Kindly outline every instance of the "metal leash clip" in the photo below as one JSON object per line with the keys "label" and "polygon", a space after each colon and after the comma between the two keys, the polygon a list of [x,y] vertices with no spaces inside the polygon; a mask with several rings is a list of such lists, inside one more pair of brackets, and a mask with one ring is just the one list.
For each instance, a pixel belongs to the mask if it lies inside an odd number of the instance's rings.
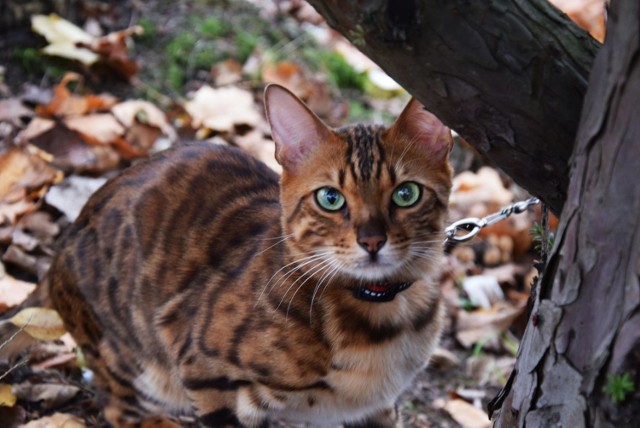
{"label": "metal leash clip", "polygon": [[[508,206],[503,208],[498,212],[494,213],[482,218],[466,218],[455,222],[445,229],[446,238],[445,239],[445,244],[452,243],[459,243],[469,241],[479,233],[482,228],[492,225],[507,218],[512,214],[518,214],[524,212],[531,206],[538,204],[540,201],[538,198],[532,197],[526,200],[514,203]],[[465,231],[465,234],[457,235],[458,231]]]}

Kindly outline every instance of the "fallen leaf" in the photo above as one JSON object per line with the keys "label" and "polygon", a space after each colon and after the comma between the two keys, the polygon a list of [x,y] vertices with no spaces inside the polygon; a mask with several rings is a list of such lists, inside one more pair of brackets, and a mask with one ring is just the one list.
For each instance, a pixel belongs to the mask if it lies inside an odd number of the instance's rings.
{"label": "fallen leaf", "polygon": [[461,399],[445,400],[439,399],[434,404],[435,407],[444,409],[462,428],[487,428],[491,427],[491,422],[485,412],[481,410]]}
{"label": "fallen leaf", "polygon": [[560,9],[570,17],[574,22],[587,31],[597,40],[602,43],[604,39],[606,28],[606,0],[551,0],[551,3]]}
{"label": "fallen leaf", "polygon": [[464,278],[462,284],[464,289],[473,305],[486,309],[491,308],[492,304],[496,302],[504,299],[504,295],[496,278],[489,275],[472,275]]}
{"label": "fallen leaf", "polygon": [[136,61],[129,57],[127,40],[134,34],[139,35],[143,33],[143,28],[137,25],[129,28],[108,34],[90,43],[80,43],[80,46],[86,47],[100,56],[100,60],[106,64],[112,69],[120,74],[123,78],[130,79],[137,73],[139,67]]}
{"label": "fallen leaf", "polygon": [[35,112],[24,105],[21,99],[15,98],[9,98],[11,99],[0,100],[0,122],[8,122],[21,129],[24,125],[22,121],[23,118],[30,118],[34,116]]}
{"label": "fallen leaf", "polygon": [[18,305],[35,289],[36,284],[19,280],[6,273],[0,277],[0,313],[4,313],[9,309]]}
{"label": "fallen leaf", "polygon": [[18,139],[22,141],[29,141],[52,129],[56,126],[56,122],[53,120],[39,117],[35,117],[28,125],[20,134]]}
{"label": "fallen leaf", "polygon": [[[29,213],[21,218],[18,224],[19,229],[28,231],[28,233],[46,244],[53,243],[54,238],[60,233],[60,226],[52,220],[51,214],[43,211],[39,211],[37,212]],[[56,186],[54,184],[50,189]]]}
{"label": "fallen leaf", "polygon": [[168,122],[164,113],[154,105],[146,101],[140,100],[129,100],[116,105],[110,110],[114,115],[126,128],[126,134],[123,136],[127,147],[120,148],[120,152],[127,158],[126,154],[128,153],[129,157],[146,156],[162,133],[174,142],[177,138],[176,132]]}
{"label": "fallen leaf", "polygon": [[264,139],[262,132],[254,130],[244,135],[235,137],[234,141],[236,145],[245,151],[263,162],[273,170],[278,173],[282,173],[282,168],[275,158],[275,143],[271,140]]}
{"label": "fallen leaf", "polygon": [[452,352],[442,347],[437,347],[433,353],[430,359],[430,366],[436,368],[440,370],[448,370],[455,367],[459,366],[461,363],[461,359]]}
{"label": "fallen leaf", "polygon": [[15,224],[18,218],[27,213],[32,212],[37,209],[37,203],[23,199],[13,203],[5,203],[0,200],[0,224]]}
{"label": "fallen leaf", "polygon": [[62,125],[58,125],[50,130],[30,140],[31,143],[41,149],[53,156],[53,163],[63,169],[71,169],[77,172],[100,173],[114,169],[120,163],[120,157],[114,148],[109,145],[89,145],[82,136],[76,132],[69,129]]}
{"label": "fallen leaf", "polygon": [[235,87],[228,87],[216,89],[209,86],[202,86],[194,95],[193,99],[185,103],[185,109],[192,118],[192,125],[196,128],[204,127],[217,132],[232,132],[236,126],[245,125],[254,127],[260,123],[262,119],[256,110],[251,92]]}
{"label": "fallen leaf", "polygon": [[78,42],[91,45],[95,40],[95,37],[86,32],[74,24],[54,14],[46,15],[35,15],[31,17],[32,30],[44,37],[50,44],[43,49],[43,53],[80,61],[84,64],[90,65],[94,63],[98,60],[99,56],[90,50],[77,46]]}
{"label": "fallen leaf", "polygon": [[18,246],[13,244],[11,244],[6,250],[2,256],[2,261],[13,264],[21,269],[27,273],[33,275],[37,275],[38,269],[37,267],[38,263],[37,257],[33,255],[29,254]]}
{"label": "fallen leaf", "polygon": [[66,333],[63,322],[56,310],[45,308],[32,307],[23,309],[11,318],[9,320],[11,323],[20,328],[36,339],[45,340],[52,340],[57,339]]}
{"label": "fallen leaf", "polygon": [[242,78],[242,65],[237,61],[233,59],[228,59],[214,65],[211,70],[211,74],[214,79],[217,86],[224,86],[239,82]]}
{"label": "fallen leaf", "polygon": [[306,103],[306,104],[312,111],[331,125],[335,125],[343,120],[348,110],[348,105],[346,104],[336,106],[331,96],[329,88],[327,84],[311,76],[296,64],[289,62],[280,62],[273,64],[268,64],[263,67],[262,74],[262,78],[265,83],[273,83],[281,85],[287,88]]}
{"label": "fallen leaf", "polygon": [[166,116],[158,107],[148,101],[140,100],[129,100],[118,103],[111,108],[111,111],[118,121],[128,128],[133,127],[136,123],[140,123],[159,128],[164,135],[175,138],[175,131],[171,125],[167,121]]}
{"label": "fallen leaf", "polygon": [[11,407],[15,405],[17,398],[12,390],[12,386],[8,384],[0,384],[0,406]]}
{"label": "fallen leaf", "polygon": [[64,119],[64,123],[68,128],[77,132],[89,143],[98,145],[102,144],[104,145],[112,143],[123,136],[125,132],[124,126],[110,113],[96,113],[87,115],[70,117]]}
{"label": "fallen leaf", "polygon": [[513,306],[505,302],[498,302],[489,310],[482,309],[469,312],[465,311],[458,311],[456,318],[456,338],[465,348],[469,348],[475,344],[494,338],[498,336],[509,328],[512,323],[524,310],[524,306]]}
{"label": "fallen leaf", "polygon": [[498,357],[488,354],[472,356],[465,361],[467,374],[474,380],[476,385],[481,386],[490,384],[495,385],[503,385],[511,372],[515,363],[515,358],[511,357]]}
{"label": "fallen leaf", "polygon": [[82,82],[83,78],[79,74],[71,72],[67,72],[59,83],[54,88],[54,94],[52,99],[47,105],[39,106],[36,110],[39,114],[50,117],[62,117],[84,115],[99,110],[109,110],[117,101],[115,97],[107,95],[96,95],[92,94],[80,95],[71,93],[67,85],[72,82]]}
{"label": "fallen leaf", "polygon": [[18,201],[27,197],[30,192],[60,181],[62,177],[62,172],[52,167],[36,152],[28,148],[16,147],[0,154],[0,203],[10,203]]}
{"label": "fallen leaf", "polygon": [[21,426],[20,428],[83,428],[87,426],[77,417],[71,414],[55,413],[55,414],[31,421]]}
{"label": "fallen leaf", "polygon": [[72,175],[59,184],[51,187],[45,197],[45,202],[62,212],[70,221],[74,221],[79,215],[81,210],[91,195],[106,182],[106,178],[92,178]]}

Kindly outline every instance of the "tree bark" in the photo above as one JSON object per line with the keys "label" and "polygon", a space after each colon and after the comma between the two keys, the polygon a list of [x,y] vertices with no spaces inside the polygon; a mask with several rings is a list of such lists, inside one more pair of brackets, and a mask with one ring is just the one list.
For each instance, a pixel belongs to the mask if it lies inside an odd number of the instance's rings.
{"label": "tree bark", "polygon": [[559,213],[565,200],[568,183],[568,162],[571,154],[590,68],[599,44],[545,0],[502,0],[480,1],[454,0],[362,0],[345,2],[340,0],[308,0],[331,25],[343,34],[442,120],[522,186],[545,201],[555,213]]}
{"label": "tree bark", "polygon": [[[594,64],[572,161],[568,198],[562,213],[555,250],[540,285],[539,296],[535,300],[533,314],[522,341],[510,390],[506,395],[496,422],[496,427],[528,426],[532,427],[555,426],[575,427],[590,426],[637,426],[640,416],[640,190],[637,177],[640,155],[640,1],[614,1],[608,16],[607,39]],[[624,400],[616,403],[603,389],[614,376],[619,378],[626,373],[635,384]]]}

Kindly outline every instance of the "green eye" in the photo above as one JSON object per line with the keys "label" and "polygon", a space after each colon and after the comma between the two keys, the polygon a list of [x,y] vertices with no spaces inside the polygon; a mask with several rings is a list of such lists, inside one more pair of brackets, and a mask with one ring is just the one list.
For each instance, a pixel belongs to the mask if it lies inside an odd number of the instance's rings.
{"label": "green eye", "polygon": [[315,192],[316,200],[319,205],[324,209],[330,211],[337,211],[343,208],[345,204],[345,199],[343,195],[336,189],[331,187],[322,187]]}
{"label": "green eye", "polygon": [[419,199],[421,194],[421,190],[419,185],[413,182],[406,182],[399,185],[394,191],[392,195],[392,199],[395,204],[400,207],[409,207],[415,204]]}

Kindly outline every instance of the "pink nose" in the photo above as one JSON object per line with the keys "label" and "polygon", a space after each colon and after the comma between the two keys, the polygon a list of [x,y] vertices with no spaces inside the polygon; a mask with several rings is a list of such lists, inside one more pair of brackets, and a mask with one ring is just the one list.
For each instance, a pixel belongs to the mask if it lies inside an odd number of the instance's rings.
{"label": "pink nose", "polygon": [[371,254],[375,254],[382,248],[386,241],[386,236],[382,235],[374,235],[370,236],[362,236],[358,238],[358,242],[360,246],[361,246]]}

